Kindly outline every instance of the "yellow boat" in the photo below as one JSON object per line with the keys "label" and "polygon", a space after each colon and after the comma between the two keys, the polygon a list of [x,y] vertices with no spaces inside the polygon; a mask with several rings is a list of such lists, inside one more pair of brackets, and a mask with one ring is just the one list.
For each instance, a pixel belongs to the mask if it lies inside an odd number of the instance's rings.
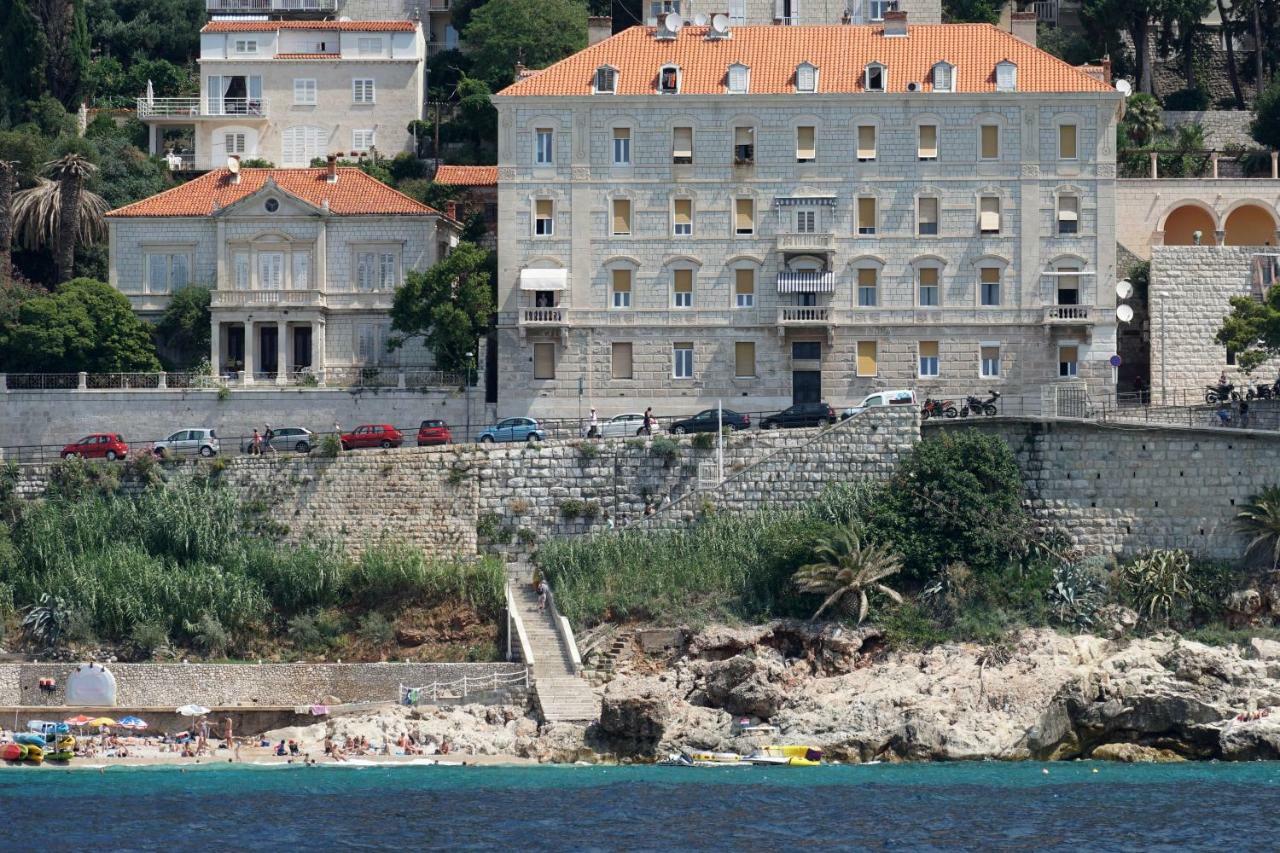
{"label": "yellow boat", "polygon": [[822,751],[814,747],[799,745],[771,745],[762,747],[754,754],[745,759],[752,764],[801,767],[810,766],[819,766],[822,762]]}
{"label": "yellow boat", "polygon": [[41,747],[33,745],[27,745],[27,753],[25,757],[25,760],[37,763],[42,763],[44,758],[44,752]]}

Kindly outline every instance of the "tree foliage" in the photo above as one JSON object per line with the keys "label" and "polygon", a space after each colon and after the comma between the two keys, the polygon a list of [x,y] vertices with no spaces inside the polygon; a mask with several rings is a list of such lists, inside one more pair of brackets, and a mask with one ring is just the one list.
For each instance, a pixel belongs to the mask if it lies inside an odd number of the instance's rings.
{"label": "tree foliage", "polygon": [[1280,487],[1270,486],[1252,498],[1237,514],[1237,530],[1250,537],[1245,553],[1263,552],[1270,559],[1272,572],[1280,570]]}
{"label": "tree foliage", "polygon": [[815,546],[813,554],[816,560],[799,568],[793,579],[799,592],[820,595],[826,597],[811,619],[815,620],[833,606],[852,618],[856,614],[858,623],[864,622],[870,607],[868,592],[877,592],[900,604],[904,601],[900,595],[881,581],[902,570],[902,558],[886,543],[871,544],[863,542],[856,521],[851,521],[844,526],[834,529],[829,537]]}
{"label": "tree foliage", "polygon": [[1250,128],[1253,139],[1263,146],[1273,149],[1280,148],[1280,77],[1270,83],[1261,93],[1255,102],[1255,116]]}
{"label": "tree foliage", "polygon": [[156,331],[165,348],[175,356],[183,366],[188,366],[209,355],[211,342],[211,317],[210,313],[211,291],[207,286],[189,285],[174,292],[157,326]]}
{"label": "tree foliage", "polygon": [[493,293],[496,259],[493,254],[475,245],[463,243],[453,249],[449,256],[425,272],[412,272],[407,275],[405,285],[396,292],[391,312],[393,335],[388,346],[395,350],[414,338],[422,338],[433,354],[438,368],[449,371],[461,371],[470,367],[466,352],[474,353],[478,338],[487,330],[490,315],[494,309]]}
{"label": "tree foliage", "polygon": [[112,372],[155,371],[160,369],[149,326],[135,315],[126,296],[104,282],[81,278],[61,284],[54,293],[27,299],[19,305],[16,319],[0,342],[0,361],[19,365],[31,372]]}
{"label": "tree foliage", "polygon": [[1271,286],[1261,302],[1250,296],[1231,297],[1231,312],[1224,320],[1216,335],[1216,341],[1236,353],[1236,363],[1245,374],[1250,374],[1269,359],[1280,354],[1280,287]]}
{"label": "tree foliage", "polygon": [[496,92],[512,82],[516,62],[539,70],[586,47],[586,10],[584,4],[575,0],[489,0],[472,13],[463,33],[470,48],[474,75]]}
{"label": "tree foliage", "polygon": [[999,21],[1000,9],[1000,3],[989,0],[945,0],[942,6],[944,23],[980,23],[995,24]]}

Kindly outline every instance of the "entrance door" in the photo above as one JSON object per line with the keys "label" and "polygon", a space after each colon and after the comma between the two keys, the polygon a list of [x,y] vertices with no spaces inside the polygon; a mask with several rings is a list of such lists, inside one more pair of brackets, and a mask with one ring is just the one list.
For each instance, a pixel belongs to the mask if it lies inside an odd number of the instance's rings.
{"label": "entrance door", "polygon": [[301,370],[312,366],[312,330],[310,326],[300,326],[293,329],[293,361],[295,370]]}
{"label": "entrance door", "polygon": [[821,382],[821,371],[797,370],[793,372],[793,404],[816,403],[822,400]]}
{"label": "entrance door", "polygon": [[263,373],[270,374],[276,373],[278,368],[278,330],[276,325],[272,324],[262,326],[259,331],[259,349],[258,370]]}
{"label": "entrance door", "polygon": [[239,371],[244,369],[245,341],[245,329],[243,325],[237,324],[228,326],[226,330],[227,338],[227,346],[222,367],[222,371]]}

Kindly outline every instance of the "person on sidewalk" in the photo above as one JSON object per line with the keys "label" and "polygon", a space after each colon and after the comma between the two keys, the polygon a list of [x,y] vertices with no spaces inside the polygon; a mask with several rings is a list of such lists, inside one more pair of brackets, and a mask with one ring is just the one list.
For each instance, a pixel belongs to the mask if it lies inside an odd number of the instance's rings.
{"label": "person on sidewalk", "polygon": [[646,436],[651,436],[655,421],[653,416],[651,407],[647,407],[644,413],[642,430]]}
{"label": "person on sidewalk", "polygon": [[250,444],[250,455],[261,455],[262,451],[262,438],[258,430],[254,428]]}
{"label": "person on sidewalk", "polygon": [[538,586],[538,605],[540,613],[545,611],[550,593],[550,588],[545,579],[540,579]]}
{"label": "person on sidewalk", "polygon": [[587,431],[587,438],[596,438],[600,435],[597,411],[595,407],[591,407]]}

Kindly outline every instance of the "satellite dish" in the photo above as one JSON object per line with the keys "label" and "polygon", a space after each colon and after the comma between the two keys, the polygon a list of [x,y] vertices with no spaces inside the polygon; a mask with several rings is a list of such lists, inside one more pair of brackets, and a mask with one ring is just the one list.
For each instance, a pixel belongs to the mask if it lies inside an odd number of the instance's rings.
{"label": "satellite dish", "polygon": [[1116,294],[1118,298],[1122,300],[1130,298],[1134,292],[1132,284],[1127,280],[1122,280],[1116,283]]}
{"label": "satellite dish", "polygon": [[666,15],[664,19],[664,27],[672,33],[678,33],[684,25],[684,21],[681,15],[675,11]]}
{"label": "satellite dish", "polygon": [[1132,92],[1132,85],[1128,80],[1120,79],[1115,84],[1115,89],[1127,98]]}
{"label": "satellite dish", "polygon": [[708,21],[707,15],[702,13],[696,13],[693,19],[693,25],[701,27],[707,25]]}
{"label": "satellite dish", "polygon": [[233,174],[238,174],[240,169],[240,158],[234,155],[230,155],[227,158],[226,168]]}
{"label": "satellite dish", "polygon": [[711,28],[718,34],[724,34],[728,32],[729,28],[729,20],[728,16],[722,13],[716,13],[711,20]]}
{"label": "satellite dish", "polygon": [[1132,321],[1134,314],[1133,308],[1128,305],[1120,305],[1116,311],[1116,317],[1120,322],[1125,323]]}

